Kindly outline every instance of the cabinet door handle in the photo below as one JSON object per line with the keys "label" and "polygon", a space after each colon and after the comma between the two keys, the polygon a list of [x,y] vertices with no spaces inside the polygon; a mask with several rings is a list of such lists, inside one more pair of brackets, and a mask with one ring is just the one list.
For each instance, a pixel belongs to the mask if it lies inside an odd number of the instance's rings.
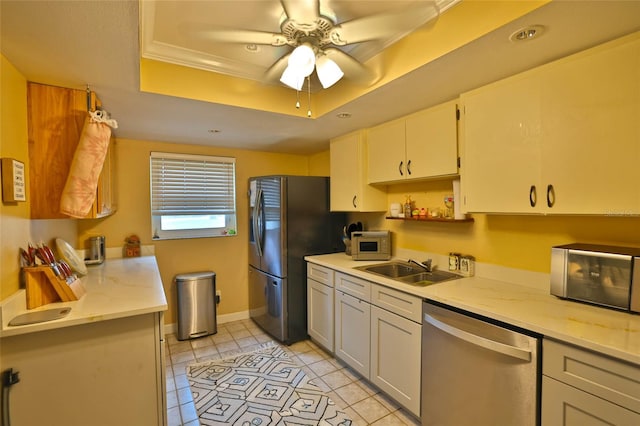
{"label": "cabinet door handle", "polygon": [[556,197],[555,196],[555,191],[553,185],[549,184],[547,187],[547,206],[550,208],[554,206]]}
{"label": "cabinet door handle", "polygon": [[399,164],[399,168],[398,168],[400,176],[401,176],[405,175],[403,173],[403,163],[405,162],[401,161]]}
{"label": "cabinet door handle", "polygon": [[357,196],[358,195],[354,195],[352,201],[353,207],[356,208],[357,208],[356,200]]}
{"label": "cabinet door handle", "polygon": [[411,171],[410,169],[411,165],[411,161],[410,159],[407,163],[407,174],[410,175],[411,175]]}
{"label": "cabinet door handle", "polygon": [[535,207],[537,202],[537,197],[535,184],[534,186],[533,184],[530,188],[529,198],[531,207]]}

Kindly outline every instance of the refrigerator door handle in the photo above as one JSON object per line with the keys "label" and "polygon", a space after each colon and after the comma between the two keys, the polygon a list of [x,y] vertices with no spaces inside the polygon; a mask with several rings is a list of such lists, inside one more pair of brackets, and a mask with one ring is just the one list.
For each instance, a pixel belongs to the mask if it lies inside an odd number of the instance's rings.
{"label": "refrigerator door handle", "polygon": [[505,355],[523,360],[528,362],[531,361],[532,352],[529,350],[523,349],[491,340],[459,329],[438,320],[432,316],[425,313],[424,316],[424,321],[429,324],[444,332],[467,342],[484,348],[492,351],[501,353]]}
{"label": "refrigerator door handle", "polygon": [[263,192],[261,188],[258,191],[256,198],[256,203],[255,207],[253,211],[252,223],[253,229],[253,233],[255,237],[256,247],[258,252],[258,256],[261,257],[263,256],[262,244],[263,242],[263,203]]}

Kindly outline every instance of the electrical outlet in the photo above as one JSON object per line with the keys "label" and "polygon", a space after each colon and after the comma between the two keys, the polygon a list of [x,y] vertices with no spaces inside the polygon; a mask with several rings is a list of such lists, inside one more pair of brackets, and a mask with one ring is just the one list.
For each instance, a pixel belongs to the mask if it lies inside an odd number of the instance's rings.
{"label": "electrical outlet", "polygon": [[221,292],[220,290],[216,290],[216,296],[215,301],[216,299],[216,304],[219,304],[221,300]]}

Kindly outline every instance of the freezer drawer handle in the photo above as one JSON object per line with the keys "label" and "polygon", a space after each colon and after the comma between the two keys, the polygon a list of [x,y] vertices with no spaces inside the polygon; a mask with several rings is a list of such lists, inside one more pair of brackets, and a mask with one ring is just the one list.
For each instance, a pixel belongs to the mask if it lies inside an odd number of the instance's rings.
{"label": "freezer drawer handle", "polygon": [[427,314],[424,314],[424,321],[433,326],[446,333],[475,345],[480,346],[492,351],[501,353],[505,355],[520,359],[527,361],[531,361],[531,351],[508,345],[488,339],[475,335],[451,326],[442,322]]}

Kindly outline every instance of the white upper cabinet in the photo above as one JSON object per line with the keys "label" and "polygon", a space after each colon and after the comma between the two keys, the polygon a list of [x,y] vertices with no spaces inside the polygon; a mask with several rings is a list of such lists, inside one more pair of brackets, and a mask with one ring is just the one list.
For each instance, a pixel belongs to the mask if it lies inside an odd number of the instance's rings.
{"label": "white upper cabinet", "polygon": [[405,119],[399,119],[373,127],[368,130],[368,167],[369,171],[368,178],[369,183],[375,183],[388,182],[406,179],[406,172],[405,123]]}
{"label": "white upper cabinet", "polygon": [[387,201],[386,188],[377,188],[367,184],[367,155],[364,131],[358,131],[330,140],[330,211],[362,212],[387,210]]}
{"label": "white upper cabinet", "polygon": [[640,179],[640,60],[640,32],[475,90],[462,95],[461,174],[464,210],[470,212],[619,215],[640,214],[640,190],[637,183]]}
{"label": "white upper cabinet", "polygon": [[461,142],[462,153],[461,160],[461,182],[466,210],[470,212],[491,212],[514,213],[535,211],[540,183],[540,99],[539,78],[537,73],[529,73],[501,81],[461,96],[462,111],[461,124],[463,131]]}
{"label": "white upper cabinet", "polygon": [[541,105],[544,139],[542,149],[544,185],[553,185],[555,193],[555,205],[548,210],[557,213],[576,213],[617,215],[640,214],[640,192],[638,186],[640,172],[640,35],[631,40],[619,41],[606,46],[571,57],[543,70],[541,74]]}
{"label": "white upper cabinet", "polygon": [[369,170],[368,181],[373,184],[380,183],[391,183],[456,175],[458,171],[457,164],[457,101],[451,101],[369,129],[368,134],[368,160]]}

